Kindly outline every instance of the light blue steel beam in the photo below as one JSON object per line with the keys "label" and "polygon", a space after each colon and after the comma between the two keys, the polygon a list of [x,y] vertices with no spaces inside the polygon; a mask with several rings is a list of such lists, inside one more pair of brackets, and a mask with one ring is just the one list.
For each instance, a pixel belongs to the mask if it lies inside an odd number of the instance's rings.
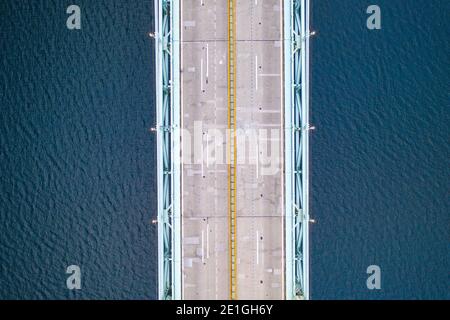
{"label": "light blue steel beam", "polygon": [[309,80],[309,58],[310,24],[310,0],[303,0],[303,8],[302,12],[304,16],[302,27],[303,52],[302,63],[304,67],[302,77],[302,116],[303,140],[302,144],[303,150],[303,166],[302,170],[305,174],[302,175],[303,183],[303,216],[304,220],[303,227],[303,264],[304,292],[306,300],[310,298],[310,287],[309,276],[310,258],[309,247],[309,227],[310,223],[309,206],[309,133],[310,126],[309,121]]}
{"label": "light blue steel beam", "polygon": [[181,156],[180,143],[181,139],[180,124],[181,111],[180,94],[180,4],[180,0],[171,0],[172,6],[172,58],[172,125],[173,129],[172,160],[172,170],[173,174],[172,187],[173,185],[172,193],[173,197],[172,201],[173,207],[173,237],[172,241],[173,259],[173,298],[179,300],[182,298],[181,293],[182,272],[181,271],[181,203],[180,199],[181,193],[181,180],[180,176]]}
{"label": "light blue steel beam", "polygon": [[285,151],[285,204],[286,211],[285,215],[286,265],[286,286],[285,290],[286,299],[309,299],[309,183],[308,179],[309,173],[309,67],[309,0],[290,0],[285,2],[284,10],[285,54]]}
{"label": "light blue steel beam", "polygon": [[155,0],[155,46],[156,68],[156,102],[157,124],[157,169],[158,191],[158,294],[160,300],[181,299],[181,238],[179,192],[180,185],[179,160],[179,124],[180,118],[179,111],[179,24],[178,20],[179,0]]}

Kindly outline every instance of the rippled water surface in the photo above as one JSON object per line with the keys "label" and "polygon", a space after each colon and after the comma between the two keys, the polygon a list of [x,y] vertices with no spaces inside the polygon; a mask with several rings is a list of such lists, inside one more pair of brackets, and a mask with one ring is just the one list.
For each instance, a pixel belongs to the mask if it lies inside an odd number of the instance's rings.
{"label": "rippled water surface", "polygon": [[[153,1],[75,0],[82,10],[82,31],[70,31],[65,27],[69,2],[50,0],[22,1],[2,0],[0,5],[0,108],[0,171],[0,298],[59,299],[111,299],[156,298],[157,282],[156,231],[150,222],[156,213],[155,156],[155,137],[147,130],[155,124],[153,46],[147,35],[153,28]],[[376,0],[382,11],[382,30],[370,31],[365,28],[367,1],[348,0],[342,1],[313,0],[312,26],[318,33],[312,44],[312,121],[317,128],[312,137],[312,195],[311,214],[317,221],[312,230],[312,297],[317,299],[340,298],[450,298],[448,287],[449,255],[449,107],[449,2],[436,0]],[[65,268],[71,264],[81,265],[83,290],[67,291]],[[366,289],[366,267],[372,264],[380,265],[382,273],[382,290],[373,292]]]}

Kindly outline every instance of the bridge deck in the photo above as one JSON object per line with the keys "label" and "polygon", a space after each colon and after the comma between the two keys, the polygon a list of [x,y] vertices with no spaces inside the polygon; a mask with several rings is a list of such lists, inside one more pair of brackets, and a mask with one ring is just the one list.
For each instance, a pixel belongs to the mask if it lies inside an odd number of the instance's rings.
{"label": "bridge deck", "polygon": [[[181,7],[181,105],[182,151],[183,156],[181,204],[182,216],[182,299],[230,299],[230,274],[228,173],[225,132],[228,127],[227,67],[228,31],[227,0],[183,0]],[[267,138],[254,143],[247,141],[245,162],[237,165],[236,177],[237,233],[237,298],[242,299],[282,299],[284,295],[283,178],[283,67],[282,0],[238,0],[236,6],[236,129],[255,130],[266,129]],[[238,159],[242,159],[243,155],[239,146],[244,140],[238,137]],[[218,160],[219,154],[215,145],[223,146],[222,161]],[[223,140],[217,139],[213,129],[221,130]]]}

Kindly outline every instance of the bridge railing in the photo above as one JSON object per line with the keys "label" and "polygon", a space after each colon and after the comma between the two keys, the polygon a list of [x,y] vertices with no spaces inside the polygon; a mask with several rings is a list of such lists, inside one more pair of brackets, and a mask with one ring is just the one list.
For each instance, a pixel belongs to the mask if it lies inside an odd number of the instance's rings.
{"label": "bridge railing", "polygon": [[180,134],[179,61],[179,0],[155,0],[155,36],[156,78],[155,84],[156,92],[157,136],[157,172],[158,196],[158,298],[162,300],[181,299],[181,251],[180,194],[180,181],[179,162]]}
{"label": "bridge railing", "polygon": [[285,293],[286,299],[309,299],[309,183],[308,179],[309,175],[309,66],[309,0],[285,0],[284,5],[284,26],[285,42],[284,51],[285,73],[285,186],[285,204],[286,212],[285,216],[286,266],[286,284]]}

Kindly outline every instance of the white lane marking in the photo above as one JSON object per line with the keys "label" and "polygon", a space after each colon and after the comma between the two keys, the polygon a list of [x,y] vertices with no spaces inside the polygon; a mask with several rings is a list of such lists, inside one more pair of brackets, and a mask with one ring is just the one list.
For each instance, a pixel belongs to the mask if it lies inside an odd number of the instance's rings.
{"label": "white lane marking", "polygon": [[204,88],[203,87],[203,59],[201,58],[200,72],[201,74],[200,80],[201,84],[201,90],[202,92]]}
{"label": "white lane marking", "polygon": [[258,112],[262,113],[275,114],[279,114],[282,112],[279,110],[261,110]]}
{"label": "white lane marking", "polygon": [[207,232],[206,237],[206,251],[207,259],[209,259],[209,231],[210,233],[209,228],[209,223],[207,223],[207,227],[206,232]]}
{"label": "white lane marking", "polygon": [[201,239],[201,247],[202,257],[202,261],[203,265],[205,263],[204,256],[204,230],[202,230],[201,237],[202,241]]}
{"label": "white lane marking", "polygon": [[183,25],[186,27],[195,27],[196,25],[196,21],[194,20],[195,21],[190,21],[186,20]]}
{"label": "white lane marking", "polygon": [[259,56],[255,55],[255,91],[259,90],[258,89],[258,57]]}
{"label": "white lane marking", "polygon": [[209,137],[207,133],[206,135],[206,166],[208,169],[209,165]]}
{"label": "white lane marking", "polygon": [[201,148],[201,155],[202,153],[201,161],[201,171],[203,177],[204,175],[204,147],[203,142],[204,142],[202,139]]}
{"label": "white lane marking", "polygon": [[258,5],[258,0],[255,0],[255,5]]}
{"label": "white lane marking", "polygon": [[[216,301],[218,298],[218,273],[219,275],[218,268],[218,252],[215,248],[214,250],[215,260],[215,291]],[[214,242],[216,248],[217,246],[218,241],[217,238],[217,223],[214,223]],[[215,198],[217,202],[217,188],[215,188]]]}
{"label": "white lane marking", "polygon": [[259,262],[259,230],[257,230],[256,233],[256,263],[258,266]]}
{"label": "white lane marking", "polygon": [[209,73],[209,45],[207,42],[206,47],[206,81],[208,81]]}
{"label": "white lane marking", "polygon": [[257,143],[256,146],[256,177],[258,180],[259,176],[259,143]]}
{"label": "white lane marking", "polygon": [[[264,243],[265,242],[261,241],[262,250],[264,251]],[[262,263],[264,266],[264,255],[263,253],[262,257],[261,261],[262,259]]]}

